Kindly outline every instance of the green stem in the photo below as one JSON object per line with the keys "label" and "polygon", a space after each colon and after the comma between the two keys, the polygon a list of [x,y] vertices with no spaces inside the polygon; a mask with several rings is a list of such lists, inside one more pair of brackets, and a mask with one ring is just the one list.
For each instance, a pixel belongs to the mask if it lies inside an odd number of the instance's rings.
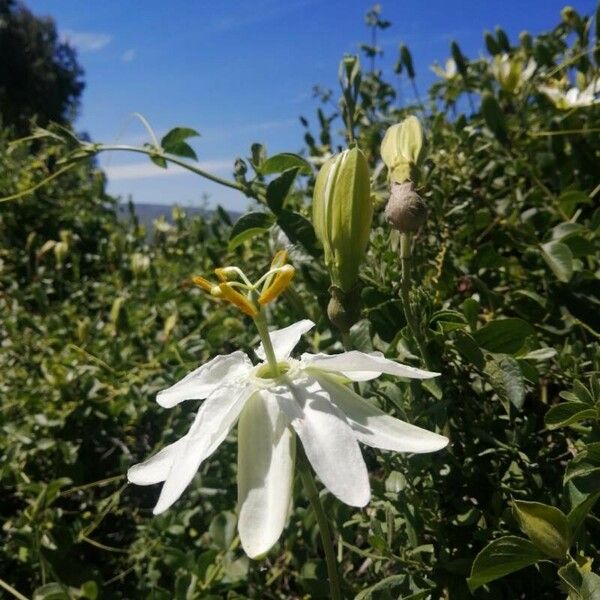
{"label": "green stem", "polygon": [[325,555],[329,581],[330,591],[330,598],[333,600],[342,600],[339,576],[337,567],[332,535],[331,529],[326,515],[324,511],[309,463],[302,449],[301,448],[298,457],[298,468],[305,492],[307,495],[315,515],[319,529]]}
{"label": "green stem", "polygon": [[411,247],[412,243],[412,237],[410,233],[400,233],[400,255],[402,275],[400,292],[405,318],[408,326],[414,338],[422,358],[427,368],[432,371],[432,365],[426,348],[425,341],[422,335],[414,313],[410,304],[411,272],[410,264],[412,253]]}
{"label": "green stem", "polygon": [[19,600],[28,600],[28,598],[16,590],[16,589],[6,582],[4,580],[0,579],[0,588],[2,588],[13,595],[13,596]]}
{"label": "green stem", "polygon": [[154,150],[142,148],[134,146],[124,145],[97,145],[91,144],[89,149],[93,149],[93,154],[98,154],[102,152],[113,151],[124,151],[138,153],[150,156],[159,156],[167,161],[221,185],[234,189],[246,194],[246,188],[239,183],[222,178],[207,172],[185,161],[170,155],[158,153]]}
{"label": "green stem", "polygon": [[271,339],[269,334],[266,320],[263,313],[259,312],[257,316],[253,319],[262,342],[266,357],[271,370],[272,376],[275,378],[279,376],[279,366],[274,351]]}

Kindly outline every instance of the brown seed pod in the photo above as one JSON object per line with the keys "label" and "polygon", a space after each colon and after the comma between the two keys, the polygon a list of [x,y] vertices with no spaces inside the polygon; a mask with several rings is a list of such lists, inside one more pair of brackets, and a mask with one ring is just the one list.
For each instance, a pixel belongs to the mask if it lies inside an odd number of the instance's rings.
{"label": "brown seed pod", "polygon": [[385,215],[392,227],[396,229],[401,233],[408,233],[415,232],[423,225],[426,220],[428,212],[425,201],[420,197],[414,189],[414,184],[411,180],[400,183],[392,182],[390,197],[385,209]]}

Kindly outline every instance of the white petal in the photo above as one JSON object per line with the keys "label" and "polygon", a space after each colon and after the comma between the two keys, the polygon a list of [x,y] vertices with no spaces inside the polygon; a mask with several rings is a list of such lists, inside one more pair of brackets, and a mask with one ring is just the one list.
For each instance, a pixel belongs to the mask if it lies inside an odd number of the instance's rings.
{"label": "white petal", "polygon": [[236,421],[247,400],[252,394],[254,390],[249,386],[228,386],[215,391],[202,405],[188,433],[185,437],[186,441],[177,451],[153,513],[158,514],[169,508],[180,496],[193,478],[201,463],[213,453],[226,437]]}
{"label": "white petal", "polygon": [[158,393],[156,400],[163,407],[170,408],[185,400],[206,398],[218,387],[228,383],[234,383],[250,371],[253,365],[245,354],[240,350],[228,355],[219,355],[190,373],[174,385]]}
{"label": "white petal", "polygon": [[182,446],[186,443],[186,438],[184,437],[165,447],[142,463],[134,465],[128,470],[127,475],[129,482],[138,485],[149,485],[161,482],[166,479],[174,460]]}
{"label": "white petal", "polygon": [[572,88],[567,91],[565,98],[568,104],[573,106],[579,104],[580,97],[580,93],[578,88]]}
{"label": "white petal", "polygon": [[253,558],[264,554],[277,542],[285,525],[291,503],[295,452],[295,436],[288,426],[289,421],[279,407],[275,398],[265,391],[254,395],[246,404],[240,416],[238,427],[238,498],[239,514],[238,529],[242,546],[249,557]]}
{"label": "white petal", "polygon": [[365,353],[356,350],[335,355],[317,354],[318,355],[303,354],[301,359],[303,364],[308,368],[341,373],[352,381],[362,381],[375,378],[384,373],[406,378],[427,379],[440,375],[439,373],[423,370],[396,362],[385,358],[381,352]]}
{"label": "white petal", "polygon": [[347,387],[336,382],[326,376],[319,378],[320,383],[329,394],[332,400],[345,415],[357,438],[360,442],[373,447],[400,452],[423,453],[436,451],[445,447],[449,440],[445,437],[402,421],[388,415],[356,394]]}
{"label": "white petal", "polygon": [[330,400],[327,394],[315,379],[307,378],[273,390],[281,407],[287,414],[303,445],[305,453],[318,476],[326,487],[343,502],[352,506],[365,506],[370,500],[370,488],[367,470],[356,438],[342,413]]}
{"label": "white petal", "polygon": [[[312,329],[315,324],[311,321],[307,319],[295,323],[283,329],[271,331],[270,335],[276,357],[279,360],[284,360],[289,357],[293,349],[298,343],[302,335]],[[262,343],[256,349],[257,356],[264,361],[266,357]]]}

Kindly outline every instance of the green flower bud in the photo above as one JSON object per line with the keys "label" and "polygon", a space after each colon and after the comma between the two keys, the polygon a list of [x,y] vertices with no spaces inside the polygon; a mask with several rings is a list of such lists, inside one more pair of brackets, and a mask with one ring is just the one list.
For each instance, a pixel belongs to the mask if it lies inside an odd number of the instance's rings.
{"label": "green flower bud", "polygon": [[385,215],[391,226],[401,233],[409,233],[416,232],[426,220],[428,211],[425,201],[415,192],[413,182],[408,181],[401,184],[396,183],[392,183],[391,188],[391,194],[385,209]]}
{"label": "green flower bud", "polygon": [[423,152],[423,134],[420,122],[415,116],[409,116],[400,123],[392,126],[387,130],[381,145],[381,156],[388,169],[389,176],[392,182],[400,183],[413,178],[411,174],[415,167],[420,163]]}
{"label": "green flower bud", "polygon": [[527,50],[531,50],[533,44],[531,34],[528,32],[524,30],[519,35],[520,45],[521,43],[522,48],[526,49]]}
{"label": "green flower bud", "polygon": [[324,246],[325,259],[334,285],[346,292],[350,291],[356,284],[359,266],[364,256],[369,239],[373,210],[370,192],[370,183],[369,168],[364,154],[357,148],[352,148],[332,157],[325,162],[316,179],[313,198],[313,222],[316,234]]}
{"label": "green flower bud", "polygon": [[57,267],[62,268],[66,259],[69,254],[69,246],[66,242],[62,241],[55,243],[53,249],[55,256]]}
{"label": "green flower bud", "polygon": [[578,22],[579,16],[576,10],[571,6],[565,6],[561,12],[561,18],[567,25],[573,26]]}

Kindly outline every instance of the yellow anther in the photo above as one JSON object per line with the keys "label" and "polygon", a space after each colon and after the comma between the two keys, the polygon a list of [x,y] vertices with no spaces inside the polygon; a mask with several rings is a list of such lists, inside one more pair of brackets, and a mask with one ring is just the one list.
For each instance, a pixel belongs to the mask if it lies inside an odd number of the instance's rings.
{"label": "yellow anther", "polygon": [[213,284],[206,279],[200,276],[196,276],[192,278],[193,283],[207,292],[212,293]]}
{"label": "yellow anther", "polygon": [[253,318],[258,315],[258,310],[252,302],[242,294],[237,291],[227,283],[220,283],[219,286],[221,292],[224,298],[240,309],[243,313]]}
{"label": "yellow anther", "polygon": [[279,296],[288,286],[295,274],[295,268],[288,264],[283,266],[276,274],[272,282],[262,293],[259,298],[258,301],[262,306],[270,302]]}
{"label": "yellow anther", "polygon": [[286,250],[279,250],[274,256],[272,260],[269,272],[262,278],[263,280],[262,292],[264,293],[271,285],[275,276],[275,273],[270,273],[275,269],[283,267],[287,261],[288,255]]}
{"label": "yellow anther", "polygon": [[271,269],[281,267],[286,264],[288,256],[287,250],[279,250],[274,256],[271,263]]}
{"label": "yellow anther", "polygon": [[219,286],[220,285],[213,285],[210,291],[211,296],[218,298],[223,298],[223,294]]}

